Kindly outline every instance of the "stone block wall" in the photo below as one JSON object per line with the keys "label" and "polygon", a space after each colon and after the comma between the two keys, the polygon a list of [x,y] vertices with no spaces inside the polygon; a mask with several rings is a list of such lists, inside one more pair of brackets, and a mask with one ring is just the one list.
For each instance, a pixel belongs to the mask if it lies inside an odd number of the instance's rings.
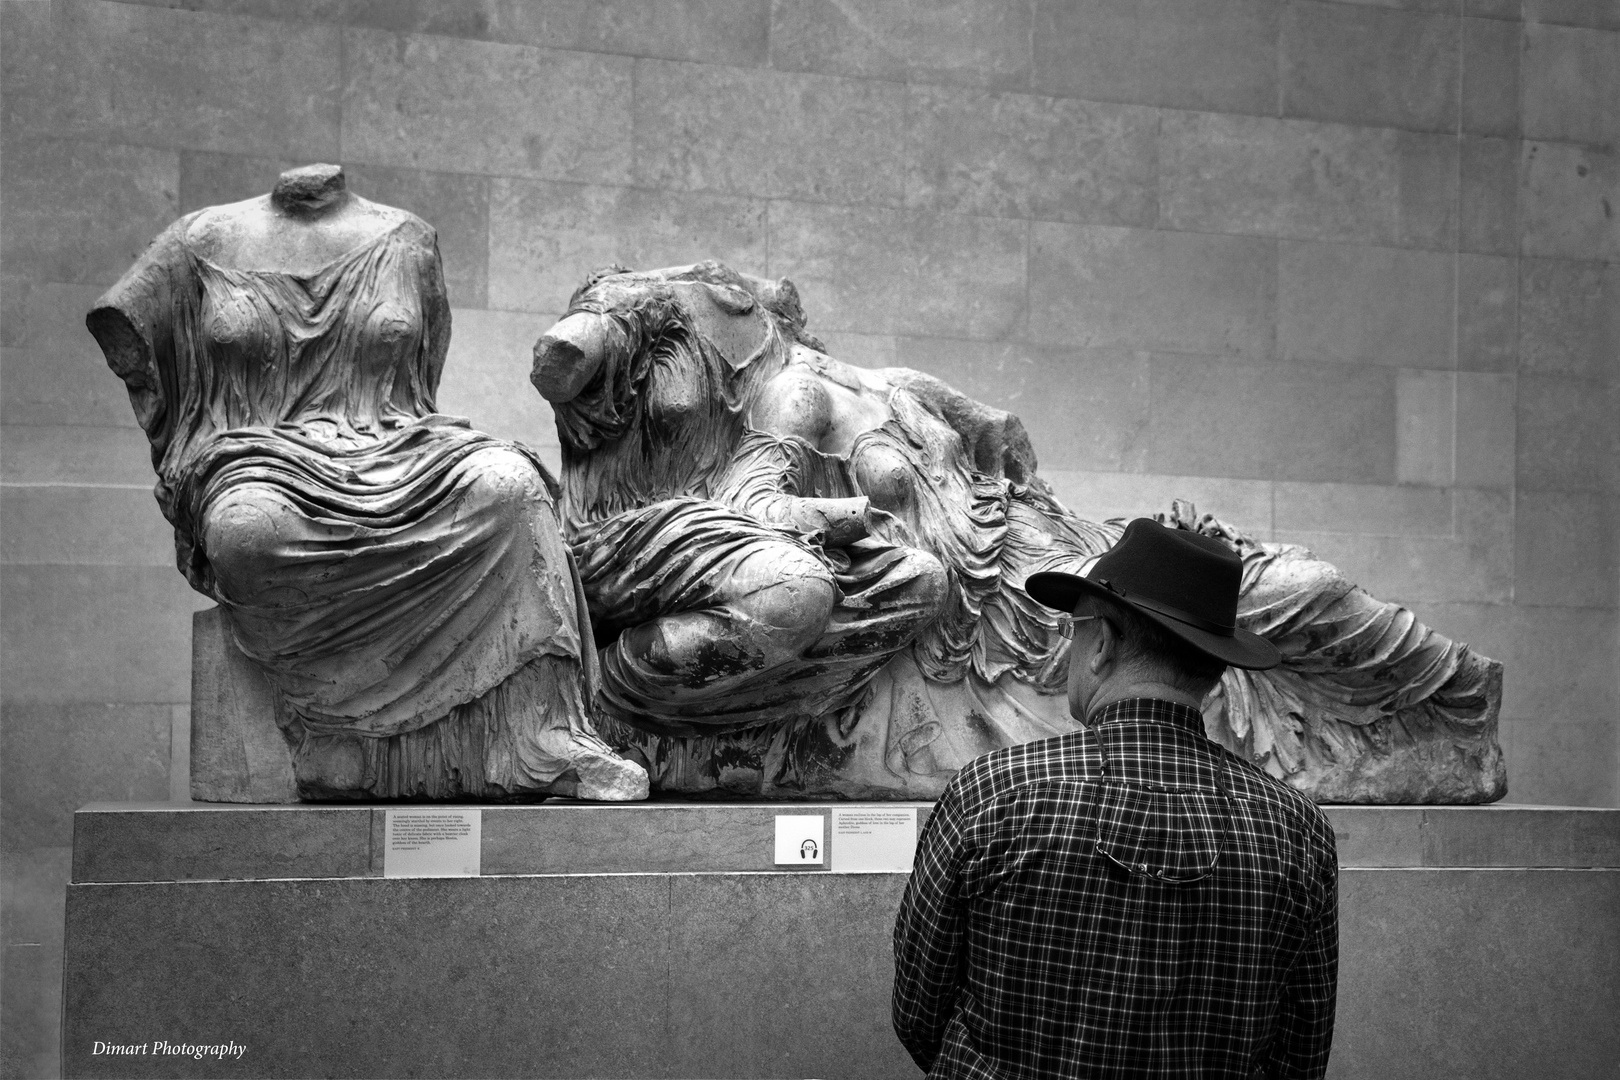
{"label": "stone block wall", "polygon": [[414,210],[438,228],[456,320],[440,408],[556,455],[548,408],[526,385],[529,348],[588,269],[613,261],[649,267],[709,257],[798,282],[813,329],[847,360],[923,368],[1023,417],[1059,494],[1090,517],[1151,512],[1179,495],[1266,538],[1307,544],[1368,587],[1508,664],[1502,731],[1513,801],[1615,806],[1620,797],[1620,423],[1620,3],[1615,0],[954,0],[397,0],[234,0],[141,4],[5,0],[0,6],[0,839],[3,844],[3,1076],[54,1073],[62,911],[72,809],[87,801],[185,796],[190,613],[205,604],[174,571],[171,539],[151,497],[148,452],[124,395],[81,323],[88,306],[162,227],[187,210],[264,193],[285,166],[341,161],[361,195]]}

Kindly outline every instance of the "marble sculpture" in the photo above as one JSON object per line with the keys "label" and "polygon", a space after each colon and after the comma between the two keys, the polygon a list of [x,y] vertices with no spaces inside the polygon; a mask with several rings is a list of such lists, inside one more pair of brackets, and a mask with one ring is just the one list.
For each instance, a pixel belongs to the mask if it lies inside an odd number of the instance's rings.
{"label": "marble sculpture", "polygon": [[[932,798],[967,760],[998,747],[1075,730],[1065,702],[1066,642],[1021,585],[1037,569],[1082,565],[1112,544],[1124,523],[1076,517],[1037,474],[1035,453],[1019,420],[916,370],[860,368],[836,361],[810,332],[793,283],[744,275],[714,262],[636,273],[617,266],[591,275],[536,347],[532,383],[552,405],[563,453],[560,487],[531,449],[491,437],[434,408],[451,322],[434,232],[416,216],[350,194],[337,166],[287,171],[269,196],[191,213],[161,234],[86,319],[151,443],[158,503],[174,529],[178,567],[195,589],[217,601],[231,642],[265,678],[302,799],[639,799],[650,792],[744,798]],[[1321,801],[1482,802],[1506,792],[1496,728],[1502,666],[1420,624],[1408,609],[1373,598],[1302,547],[1262,543],[1179,502],[1159,520],[1219,537],[1244,558],[1241,624],[1277,643],[1286,660],[1275,672],[1229,671],[1204,707],[1210,735]]]}
{"label": "marble sculpture", "polygon": [[236,644],[269,677],[302,798],[507,798],[564,794],[609,801],[645,798],[646,772],[608,749],[589,723],[595,660],[577,574],[559,534],[555,482],[529,449],[495,439],[435,410],[434,399],[450,335],[450,314],[433,230],[414,215],[356,197],[336,166],[313,166],[284,173],[269,196],[191,213],[164,231],[88,315],[87,323],[128,392],[151,447],[158,503],[174,528],[178,567],[195,589],[220,603]]}
{"label": "marble sculpture", "polygon": [[[1083,564],[1113,543],[1124,522],[1088,522],[1064,508],[1036,472],[1036,455],[1017,417],[974,401],[917,370],[860,368],[836,361],[810,332],[792,282],[762,280],[712,262],[637,273],[617,266],[593,273],[572,297],[566,315],[536,343],[532,382],[552,406],[562,447],[562,525],[578,565],[602,665],[594,722],[607,741],[647,764],[656,790],[714,797],[932,798],[970,758],[1002,746],[1075,730],[1065,704],[1066,652],[1052,615],[1025,595],[1021,582],[1036,569]],[[1277,644],[1285,664],[1271,672],[1229,671],[1204,706],[1209,735],[1319,800],[1359,802],[1485,802],[1506,793],[1496,730],[1502,666],[1427,628],[1407,608],[1377,600],[1302,547],[1258,542],[1234,527],[1177,502],[1159,520],[1221,538],[1245,561],[1240,624]]]}

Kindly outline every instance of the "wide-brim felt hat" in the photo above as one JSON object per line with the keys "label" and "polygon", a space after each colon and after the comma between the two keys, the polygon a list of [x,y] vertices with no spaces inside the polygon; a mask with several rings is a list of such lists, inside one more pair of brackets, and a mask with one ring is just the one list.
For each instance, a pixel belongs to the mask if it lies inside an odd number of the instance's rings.
{"label": "wide-brim felt hat", "polygon": [[1277,648],[1260,636],[1236,626],[1236,612],[1242,577],[1242,562],[1238,555],[1219,540],[1182,529],[1171,529],[1145,517],[1130,521],[1117,543],[1097,559],[1085,576],[1056,570],[1033,574],[1025,581],[1025,592],[1042,605],[1070,613],[1082,595],[1089,594],[1123,605],[1149,619],[1201,653],[1242,669],[1259,670],[1277,666],[1281,658]]}

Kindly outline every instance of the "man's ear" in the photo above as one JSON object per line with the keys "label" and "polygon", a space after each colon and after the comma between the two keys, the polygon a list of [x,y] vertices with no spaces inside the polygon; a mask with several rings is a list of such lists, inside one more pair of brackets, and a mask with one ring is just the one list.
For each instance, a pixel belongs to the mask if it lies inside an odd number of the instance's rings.
{"label": "man's ear", "polygon": [[1096,620],[1097,630],[1094,646],[1085,659],[1093,675],[1101,676],[1112,670],[1118,658],[1121,641],[1119,631],[1113,622],[1104,615]]}

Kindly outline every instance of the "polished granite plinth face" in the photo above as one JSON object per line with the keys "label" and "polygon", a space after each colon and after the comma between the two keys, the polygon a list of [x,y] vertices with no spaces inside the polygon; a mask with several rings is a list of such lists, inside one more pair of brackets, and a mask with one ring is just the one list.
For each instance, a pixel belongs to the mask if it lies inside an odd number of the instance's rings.
{"label": "polished granite plinth face", "polygon": [[[482,877],[452,880],[383,877],[384,807],[223,807],[194,804],[95,804],[78,812],[68,901],[63,1060],[65,1076],[912,1076],[915,1071],[889,1031],[890,928],[905,876],[775,868],[772,845],[776,814],[830,814],[830,807],[662,803],[615,807],[558,803],[482,809]],[[1328,808],[1342,863],[1340,1008],[1331,1077],[1596,1075],[1620,1056],[1613,1017],[1620,1008],[1620,811],[1496,806],[1477,808]],[[247,1046],[239,1059],[154,1056],[155,1043]],[[148,1047],[146,1055],[94,1054],[97,1042]]]}

